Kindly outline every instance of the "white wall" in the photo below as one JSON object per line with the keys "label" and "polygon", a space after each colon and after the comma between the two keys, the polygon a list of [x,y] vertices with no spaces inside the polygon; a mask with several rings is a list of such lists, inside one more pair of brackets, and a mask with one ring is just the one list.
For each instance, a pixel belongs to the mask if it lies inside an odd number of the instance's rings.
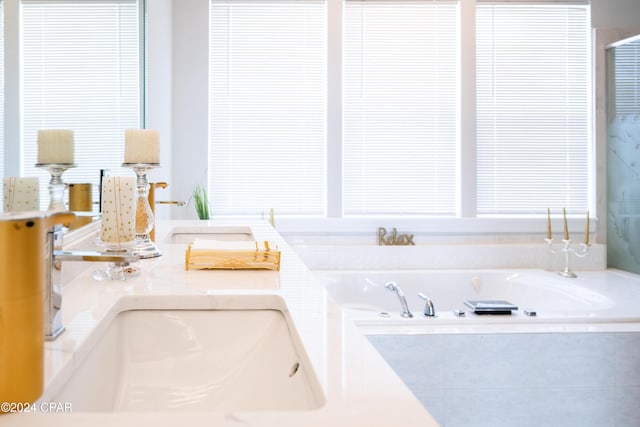
{"label": "white wall", "polygon": [[[171,116],[172,112],[172,92],[171,87],[172,75],[172,58],[171,54],[172,38],[171,32],[172,24],[172,0],[149,0],[147,6],[147,21],[146,32],[147,36],[146,55],[146,60],[148,72],[146,80],[146,127],[160,131],[161,167],[150,172],[149,176],[150,182],[172,182],[172,140],[171,136],[172,124]],[[168,218],[168,208],[158,204],[156,208],[156,214],[160,217]],[[156,200],[170,200],[170,193],[165,190],[158,190]]]}
{"label": "white wall", "polygon": [[[208,0],[147,0],[147,121],[148,127],[161,130],[162,139],[161,168],[153,172],[152,181],[166,181],[169,185],[168,189],[158,190],[155,199],[189,202],[191,191],[196,183],[206,184],[208,125],[207,106],[208,102],[207,83],[208,61]],[[193,206],[156,205],[156,217],[160,219],[173,218],[196,218]]]}
{"label": "white wall", "polygon": [[592,27],[600,29],[614,29],[637,28],[640,23],[640,0],[591,0],[592,18]]}

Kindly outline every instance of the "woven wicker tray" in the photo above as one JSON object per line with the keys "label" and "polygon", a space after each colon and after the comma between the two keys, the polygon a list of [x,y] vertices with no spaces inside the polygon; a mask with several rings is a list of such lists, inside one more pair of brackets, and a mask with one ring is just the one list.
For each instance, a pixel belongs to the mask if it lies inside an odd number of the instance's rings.
{"label": "woven wicker tray", "polygon": [[256,245],[256,250],[213,250],[193,249],[191,244],[188,245],[185,257],[185,266],[186,270],[220,269],[260,269],[275,270],[279,271],[280,267],[280,252],[278,248],[274,249],[270,247],[269,243],[265,241],[262,245]]}

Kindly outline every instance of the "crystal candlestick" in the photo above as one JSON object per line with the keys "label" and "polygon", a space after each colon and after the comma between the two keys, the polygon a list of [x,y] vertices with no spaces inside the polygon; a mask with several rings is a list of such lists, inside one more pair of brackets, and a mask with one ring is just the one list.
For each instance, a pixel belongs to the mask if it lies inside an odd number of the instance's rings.
{"label": "crystal candlestick", "polygon": [[50,173],[51,177],[48,187],[50,195],[50,201],[48,210],[55,211],[66,210],[64,199],[64,193],[67,185],[62,180],[62,174],[68,169],[69,169],[77,166],[72,163],[38,163],[34,166],[45,169]]}
{"label": "crystal candlestick", "polygon": [[154,215],[149,203],[148,196],[150,185],[147,178],[147,173],[151,170],[160,166],[158,163],[123,163],[123,167],[131,168],[135,172],[137,177],[136,190],[135,239],[133,253],[141,258],[151,258],[160,256],[162,253],[150,238],[150,233],[154,226]]}
{"label": "crystal candlestick", "polygon": [[[563,239],[560,251],[564,254],[564,269],[558,272],[559,275],[568,278],[575,278],[578,276],[571,270],[571,266],[570,264],[572,255],[583,259],[587,254],[589,252],[590,244],[586,243],[581,243],[578,248],[572,247],[570,239]],[[557,253],[553,248],[553,239],[547,238],[545,240],[552,255]]]}

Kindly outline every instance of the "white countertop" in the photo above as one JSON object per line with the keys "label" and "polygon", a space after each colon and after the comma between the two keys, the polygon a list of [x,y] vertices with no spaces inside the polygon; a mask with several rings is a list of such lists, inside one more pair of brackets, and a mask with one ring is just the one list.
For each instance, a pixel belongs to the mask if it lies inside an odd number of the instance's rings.
{"label": "white countertop", "polygon": [[158,245],[163,252],[161,257],[139,261],[141,276],[125,281],[95,281],[90,274],[99,264],[89,264],[63,289],[63,320],[67,330],[55,341],[45,345],[45,393],[39,402],[45,402],[64,384],[91,349],[99,332],[104,330],[124,305],[133,305],[143,309],[146,301],[160,298],[174,308],[183,308],[200,295],[214,299],[217,308],[233,303],[237,296],[278,295],[284,300],[322,390],[324,404],[318,409],[307,411],[259,412],[148,412],[106,413],[70,411],[51,413],[39,411],[0,416],[0,425],[41,426],[63,425],[67,426],[146,425],[152,423],[156,426],[172,425],[245,426],[390,426],[406,424],[428,427],[438,425],[353,324],[343,316],[339,306],[330,299],[319,278],[306,267],[281,237],[265,222],[237,225],[249,225],[256,240],[276,241],[282,253],[280,271],[185,271],[184,262],[186,243],[165,243],[166,237],[173,227],[193,226],[200,227],[232,223],[226,221],[162,221],[157,224],[156,233]]}

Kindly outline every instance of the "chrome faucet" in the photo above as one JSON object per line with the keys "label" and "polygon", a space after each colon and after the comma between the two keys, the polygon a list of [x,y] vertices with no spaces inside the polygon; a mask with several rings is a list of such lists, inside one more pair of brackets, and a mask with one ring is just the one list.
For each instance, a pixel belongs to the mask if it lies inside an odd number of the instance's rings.
{"label": "chrome faucet", "polygon": [[436,315],[434,305],[432,301],[429,297],[422,293],[418,293],[418,295],[421,299],[425,300],[425,306],[424,311],[423,313],[425,317],[436,317]]}
{"label": "chrome faucet", "polygon": [[387,290],[395,292],[399,299],[401,304],[402,308],[401,316],[405,318],[412,318],[413,316],[409,308],[404,294],[402,290],[399,285],[395,282],[389,282],[384,286]]}
{"label": "chrome faucet", "polygon": [[137,256],[130,254],[117,255],[105,254],[94,251],[62,251],[62,235],[63,231],[61,226],[56,226],[47,234],[47,250],[48,258],[45,265],[45,340],[50,341],[55,340],[64,330],[61,308],[62,304],[62,278],[61,261],[69,261],[112,262],[125,266],[137,260]]}

